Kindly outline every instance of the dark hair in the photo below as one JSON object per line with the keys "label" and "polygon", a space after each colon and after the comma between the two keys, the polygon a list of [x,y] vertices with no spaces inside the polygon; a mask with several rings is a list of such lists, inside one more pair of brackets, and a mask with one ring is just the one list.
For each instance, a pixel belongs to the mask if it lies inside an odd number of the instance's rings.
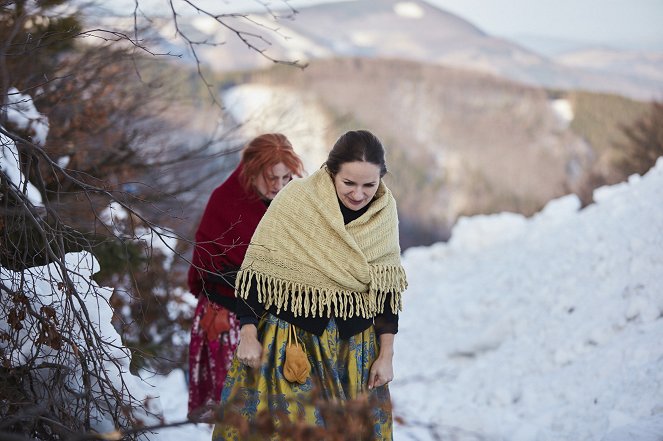
{"label": "dark hair", "polygon": [[245,189],[250,189],[252,181],[261,174],[264,176],[271,167],[281,162],[295,175],[301,177],[303,174],[303,165],[301,160],[298,155],[294,152],[292,145],[285,135],[278,133],[267,133],[256,137],[247,144],[243,150],[241,160],[243,167],[240,173],[240,180]]}
{"label": "dark hair", "polygon": [[330,173],[334,176],[339,172],[342,165],[349,162],[368,162],[379,166],[381,179],[387,172],[384,147],[378,138],[370,132],[366,130],[358,130],[356,131],[349,131],[344,134],[337,140],[329,154],[325,164]]}

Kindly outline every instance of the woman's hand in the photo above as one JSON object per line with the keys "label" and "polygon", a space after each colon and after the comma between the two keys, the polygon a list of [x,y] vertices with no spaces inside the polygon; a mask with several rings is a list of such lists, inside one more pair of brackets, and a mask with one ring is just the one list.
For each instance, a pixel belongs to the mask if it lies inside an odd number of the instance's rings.
{"label": "woman's hand", "polygon": [[372,364],[369,376],[368,387],[369,390],[382,386],[392,381],[394,376],[393,371],[393,348],[394,334],[382,334],[380,337],[380,351],[378,357]]}
{"label": "woman's hand", "polygon": [[240,341],[236,351],[236,355],[240,362],[252,368],[256,368],[260,366],[262,355],[262,346],[257,337],[257,329],[255,325],[251,324],[245,324],[240,331]]}

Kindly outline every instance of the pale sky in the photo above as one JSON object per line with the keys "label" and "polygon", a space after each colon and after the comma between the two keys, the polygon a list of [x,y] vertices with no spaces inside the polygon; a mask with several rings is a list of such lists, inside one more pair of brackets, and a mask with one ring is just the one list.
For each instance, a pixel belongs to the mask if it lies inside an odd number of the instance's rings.
{"label": "pale sky", "polygon": [[429,3],[438,6],[471,22],[489,34],[514,39],[524,36],[535,36],[613,46],[619,48],[663,51],[663,0],[425,0]]}

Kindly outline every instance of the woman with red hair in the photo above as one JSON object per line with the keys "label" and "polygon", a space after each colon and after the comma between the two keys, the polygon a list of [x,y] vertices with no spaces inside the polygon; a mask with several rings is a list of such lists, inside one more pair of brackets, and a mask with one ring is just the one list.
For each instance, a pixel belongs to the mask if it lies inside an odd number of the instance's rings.
{"label": "woman with red hair", "polygon": [[235,276],[242,262],[253,233],[272,199],[295,175],[300,177],[304,174],[302,162],[285,136],[277,133],[259,135],[249,142],[243,150],[240,163],[227,180],[214,190],[208,202],[195,236],[195,246],[188,276],[189,289],[198,299],[192,326],[189,353],[189,418],[200,419],[210,405],[218,403],[223,384],[239,339],[239,322],[236,317],[236,299],[234,294]]}

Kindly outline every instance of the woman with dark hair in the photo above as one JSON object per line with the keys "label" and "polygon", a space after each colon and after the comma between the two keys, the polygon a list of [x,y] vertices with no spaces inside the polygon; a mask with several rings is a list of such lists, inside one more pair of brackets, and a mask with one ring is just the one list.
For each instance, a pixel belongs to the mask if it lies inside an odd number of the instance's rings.
{"label": "woman with dark hair", "polygon": [[[312,439],[326,439],[319,430],[331,430],[333,423],[326,404],[336,403],[340,409],[347,401],[366,398],[370,408],[363,425],[373,439],[392,440],[392,420],[388,384],[393,378],[393,341],[398,329],[398,312],[401,308],[401,295],[407,285],[406,276],[400,261],[397,212],[394,198],[382,180],[387,171],[382,144],[371,132],[361,130],[347,132],[337,140],[323,167],[308,177],[291,183],[276,197],[256,230],[236,280],[237,314],[241,324],[240,341],[221,396],[221,422],[217,423],[213,436],[214,441],[244,439],[280,439],[292,437],[292,427],[286,427],[283,417],[299,426],[308,425]],[[273,433],[263,433],[265,417],[272,420]],[[245,421],[248,432],[236,428],[238,417]]]}
{"label": "woman with dark hair", "polygon": [[242,262],[252,235],[272,199],[294,176],[303,176],[303,165],[288,139],[283,134],[274,133],[260,135],[249,142],[243,150],[240,163],[227,180],[214,190],[209,200],[195,235],[196,242],[188,275],[189,289],[199,299],[192,325],[189,352],[189,397],[188,406],[190,418],[195,419],[202,417],[207,405],[217,404],[229,366],[239,338],[239,322],[236,317],[236,299],[234,295],[235,275]]}

